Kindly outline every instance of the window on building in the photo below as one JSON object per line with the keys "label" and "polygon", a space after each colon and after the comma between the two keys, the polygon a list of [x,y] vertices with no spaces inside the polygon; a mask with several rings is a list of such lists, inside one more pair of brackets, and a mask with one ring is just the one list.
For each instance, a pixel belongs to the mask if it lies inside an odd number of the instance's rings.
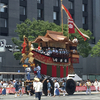
{"label": "window on building", "polygon": [[7,7],[4,3],[0,3],[0,12],[5,12],[5,8],[7,8]]}
{"label": "window on building", "polygon": [[27,1],[25,0],[19,0],[22,1]]}
{"label": "window on building", "polygon": [[82,17],[82,24],[86,24],[86,17]]}
{"label": "window on building", "polygon": [[57,12],[53,12],[53,20],[57,20]]}
{"label": "window on building", "polygon": [[56,6],[59,6],[59,0],[56,0]]}
{"label": "window on building", "polygon": [[70,2],[70,9],[74,9],[74,3],[72,2]]}
{"label": "window on building", "polygon": [[22,6],[20,6],[20,14],[22,15],[26,15],[26,8]]}
{"label": "window on building", "polygon": [[1,18],[0,19],[0,27],[7,27],[7,19]]}
{"label": "window on building", "polygon": [[0,62],[2,62],[2,57],[0,57]]}
{"label": "window on building", "polygon": [[87,11],[87,5],[86,4],[82,4],[82,11]]}
{"label": "window on building", "polygon": [[85,8],[83,3],[82,6],[82,11],[85,11]]}
{"label": "window on building", "polygon": [[43,0],[37,0],[37,3],[42,4],[43,2]]}
{"label": "window on building", "polygon": [[38,9],[38,11],[37,15],[38,13],[37,17],[42,18],[43,16],[43,10],[42,9]]}

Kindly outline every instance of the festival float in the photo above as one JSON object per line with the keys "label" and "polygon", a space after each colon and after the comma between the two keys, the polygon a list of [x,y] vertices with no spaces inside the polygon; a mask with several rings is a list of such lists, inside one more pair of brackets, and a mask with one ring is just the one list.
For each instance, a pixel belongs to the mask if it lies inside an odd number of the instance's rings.
{"label": "festival float", "polygon": [[[69,34],[68,37],[63,35],[63,31],[61,32],[57,32],[49,30],[48,29],[45,35],[46,36],[39,36],[33,41],[28,41],[27,37],[24,36],[24,41],[22,45],[23,49],[22,50],[22,57],[21,61],[23,64],[28,57],[28,62],[33,70],[34,73],[34,66],[36,66],[36,64],[40,64],[38,65],[41,66],[41,75],[47,76],[47,79],[48,77],[51,83],[53,88],[53,80],[52,82],[51,78],[65,78],[69,75],[67,74],[72,74],[74,73],[73,64],[78,63],[79,63],[79,53],[77,51],[77,47],[78,43],[77,41],[75,42],[74,40],[74,42],[69,39]],[[88,37],[88,36],[82,33],[78,28],[74,22],[70,14],[66,8],[61,4],[63,8],[64,9],[68,16],[69,26],[72,26],[70,27],[69,28],[69,32],[67,33],[73,32],[74,27],[76,27],[77,30],[82,37],[83,37],[85,41],[87,39],[84,37]],[[66,90],[69,95],[71,95],[75,92],[76,86],[76,84],[74,80],[70,79],[69,78],[66,82]],[[47,95],[46,84],[47,84],[45,80],[43,86],[44,86],[43,90],[45,95]],[[38,44],[38,48],[34,48],[30,45],[33,44],[36,43]],[[63,28],[63,23],[62,26]],[[73,29],[72,27],[73,25]]]}
{"label": "festival float", "polygon": [[[46,75],[50,77],[54,77],[57,78],[55,77],[63,78],[68,76],[68,74],[72,74],[74,73],[73,64],[74,63],[79,63],[79,53],[77,51],[77,46],[78,42],[74,43],[71,41],[69,41],[67,37],[63,35],[63,33],[62,32],[58,32],[47,30],[47,32],[45,36],[39,36],[33,41],[32,42],[28,41],[28,40],[24,35],[24,41],[22,45],[23,47],[22,53],[23,59],[22,57],[21,62],[25,63],[26,58],[29,58],[28,63],[29,61],[30,67],[31,65],[34,73],[34,65],[39,64],[41,67],[41,73],[42,75]],[[69,80],[70,82],[68,83],[72,82],[70,83],[72,84],[68,84],[67,88],[70,88],[68,92],[68,94],[73,94],[75,92],[75,88],[76,86],[74,81],[70,79]],[[31,45],[31,43],[38,43],[38,48],[33,48],[32,50]],[[52,51],[51,53],[48,51]],[[54,49],[54,53],[53,51]],[[72,91],[71,89],[72,87]],[[71,91],[73,92],[70,92]]]}

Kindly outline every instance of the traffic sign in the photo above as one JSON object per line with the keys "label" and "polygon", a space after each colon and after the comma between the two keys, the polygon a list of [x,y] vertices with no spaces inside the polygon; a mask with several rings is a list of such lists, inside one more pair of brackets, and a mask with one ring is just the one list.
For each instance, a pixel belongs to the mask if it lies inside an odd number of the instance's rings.
{"label": "traffic sign", "polygon": [[6,40],[4,39],[0,39],[0,52],[5,52],[5,50]]}

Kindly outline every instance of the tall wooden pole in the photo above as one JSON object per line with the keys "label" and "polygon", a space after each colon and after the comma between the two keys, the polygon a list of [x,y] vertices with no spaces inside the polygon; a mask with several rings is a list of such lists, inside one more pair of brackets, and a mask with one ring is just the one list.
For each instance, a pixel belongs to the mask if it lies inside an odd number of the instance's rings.
{"label": "tall wooden pole", "polygon": [[62,0],[61,1],[61,17],[62,29],[62,33],[63,31],[63,16],[62,5]]}

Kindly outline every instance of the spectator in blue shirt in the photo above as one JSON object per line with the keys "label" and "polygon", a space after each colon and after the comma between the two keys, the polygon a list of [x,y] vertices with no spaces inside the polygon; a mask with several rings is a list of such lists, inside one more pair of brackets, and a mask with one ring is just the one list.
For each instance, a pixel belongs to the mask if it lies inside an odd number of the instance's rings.
{"label": "spectator in blue shirt", "polygon": [[16,98],[19,92],[19,85],[15,79],[13,82],[14,83],[15,91],[15,96]]}
{"label": "spectator in blue shirt", "polygon": [[49,80],[47,80],[47,86],[48,96],[51,96],[50,89],[51,91],[51,82],[50,84]]}
{"label": "spectator in blue shirt", "polygon": [[37,63],[37,67],[34,68],[34,71],[37,71],[37,78],[41,78],[40,72],[41,68]]}

